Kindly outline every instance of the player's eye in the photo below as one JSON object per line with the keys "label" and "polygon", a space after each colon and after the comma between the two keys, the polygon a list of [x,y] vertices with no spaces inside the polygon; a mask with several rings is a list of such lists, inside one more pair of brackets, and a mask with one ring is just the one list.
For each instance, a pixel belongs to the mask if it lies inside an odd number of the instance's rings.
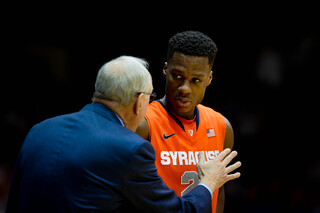
{"label": "player's eye", "polygon": [[178,74],[173,74],[173,77],[176,79],[182,79],[182,76]]}
{"label": "player's eye", "polygon": [[198,83],[202,82],[201,79],[195,78],[193,78],[192,81],[194,83]]}

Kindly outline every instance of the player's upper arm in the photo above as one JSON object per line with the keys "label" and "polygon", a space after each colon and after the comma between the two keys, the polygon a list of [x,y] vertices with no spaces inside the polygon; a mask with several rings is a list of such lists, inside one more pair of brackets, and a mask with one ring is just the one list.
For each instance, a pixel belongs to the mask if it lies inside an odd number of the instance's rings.
{"label": "player's upper arm", "polygon": [[146,121],[145,117],[139,125],[136,131],[136,133],[140,135],[140,136],[146,140],[149,140],[149,128],[147,120]]}
{"label": "player's upper arm", "polygon": [[231,124],[228,120],[228,119],[224,117],[224,119],[226,123],[226,129],[225,138],[224,145],[224,149],[227,148],[228,148],[232,149],[234,144],[234,134],[233,129]]}

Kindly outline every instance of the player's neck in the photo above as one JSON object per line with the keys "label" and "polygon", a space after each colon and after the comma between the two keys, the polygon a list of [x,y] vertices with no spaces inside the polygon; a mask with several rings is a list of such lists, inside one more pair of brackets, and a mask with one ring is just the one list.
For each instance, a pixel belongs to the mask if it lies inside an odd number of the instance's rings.
{"label": "player's neck", "polygon": [[183,113],[185,114],[178,113],[174,111],[172,106],[167,102],[166,96],[165,96],[161,99],[159,100],[162,101],[165,105],[167,107],[167,111],[168,110],[176,116],[182,118],[186,120],[194,120],[196,115],[195,114],[195,109],[194,109],[192,114],[191,115],[188,113]]}

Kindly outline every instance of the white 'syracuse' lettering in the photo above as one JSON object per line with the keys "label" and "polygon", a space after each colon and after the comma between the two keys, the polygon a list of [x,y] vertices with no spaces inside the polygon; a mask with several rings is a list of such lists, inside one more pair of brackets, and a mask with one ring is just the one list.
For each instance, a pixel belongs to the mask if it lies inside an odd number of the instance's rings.
{"label": "white 'syracuse' lettering", "polygon": [[212,160],[219,154],[219,150],[215,150],[213,151],[161,151],[160,156],[162,165],[171,165],[169,164],[176,165],[196,165],[198,162],[198,153],[200,152],[204,152],[205,160],[205,162],[209,162],[207,161]]}

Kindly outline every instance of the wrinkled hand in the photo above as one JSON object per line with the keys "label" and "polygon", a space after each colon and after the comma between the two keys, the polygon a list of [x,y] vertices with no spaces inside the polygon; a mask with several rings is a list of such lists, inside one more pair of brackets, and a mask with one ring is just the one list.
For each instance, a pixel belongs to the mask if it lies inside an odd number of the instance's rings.
{"label": "wrinkled hand", "polygon": [[203,151],[199,153],[199,162],[197,166],[198,174],[200,179],[200,183],[202,183],[209,187],[212,191],[213,192],[229,181],[240,177],[240,172],[238,172],[231,174],[230,173],[241,166],[241,162],[239,161],[233,164],[228,166],[229,163],[236,157],[238,153],[236,151],[232,151],[228,148],[224,150],[219,154],[219,155],[212,160],[211,160],[207,163],[205,163]]}

